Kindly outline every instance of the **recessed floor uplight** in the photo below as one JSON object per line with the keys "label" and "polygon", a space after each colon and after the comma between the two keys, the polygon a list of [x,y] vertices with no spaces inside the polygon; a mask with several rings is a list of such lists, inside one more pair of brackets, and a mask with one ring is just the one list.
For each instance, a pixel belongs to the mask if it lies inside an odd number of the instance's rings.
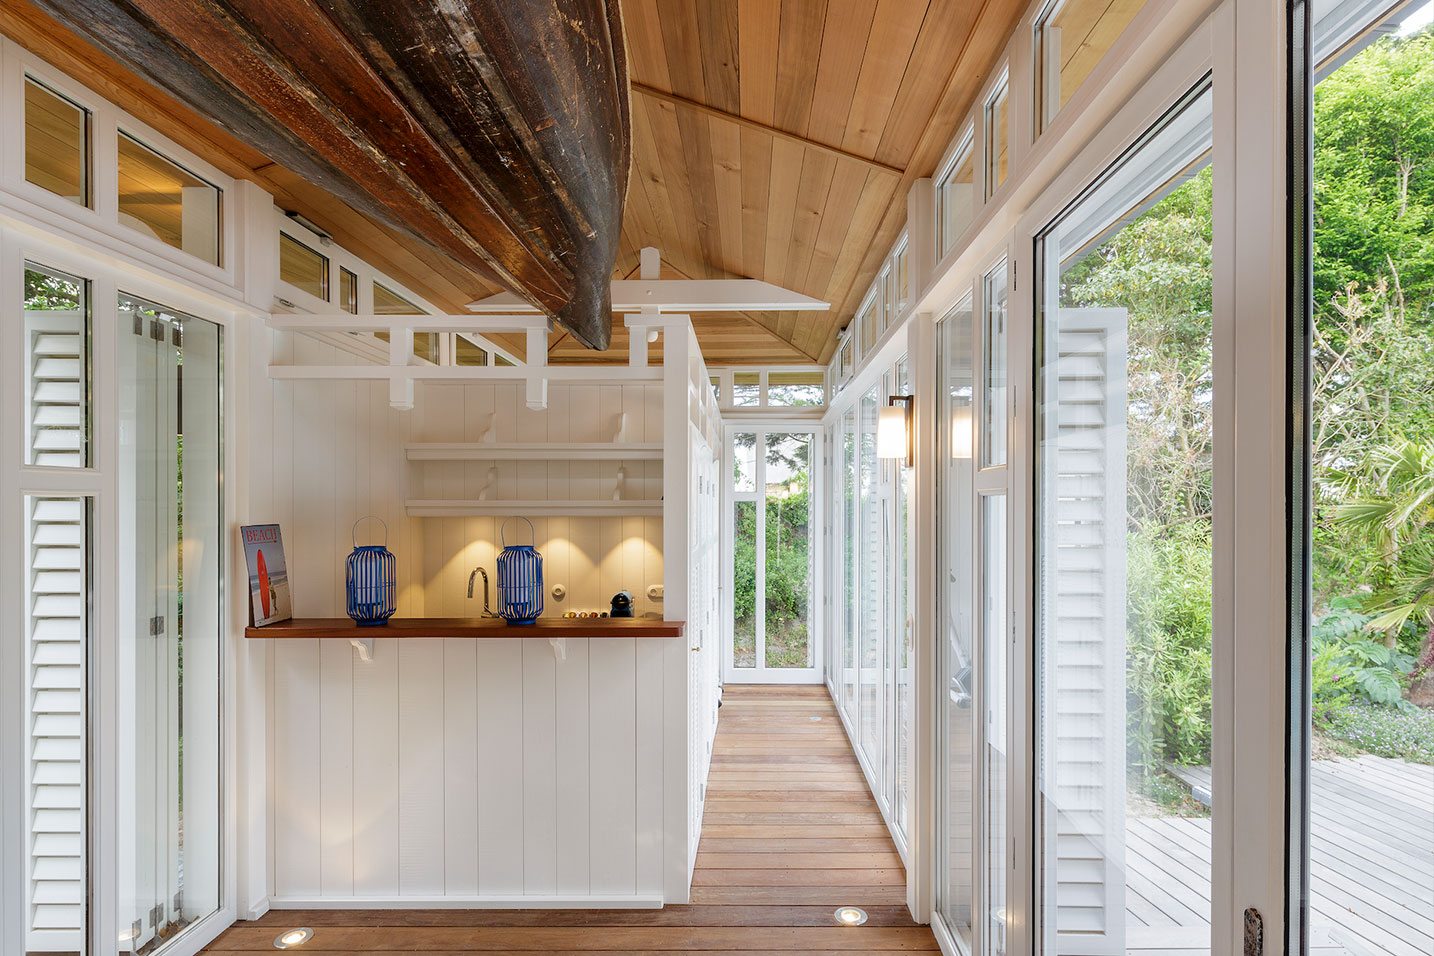
{"label": "recessed floor uplight", "polygon": [[820,722],[823,718],[820,716],[811,716],[808,721],[816,722]]}
{"label": "recessed floor uplight", "polygon": [[301,927],[284,931],[274,941],[274,947],[278,949],[286,949],[298,946],[308,941],[313,935],[313,929],[306,927]]}
{"label": "recessed floor uplight", "polygon": [[868,918],[867,913],[861,908],[854,906],[844,906],[837,909],[833,915],[838,924],[849,926],[856,926],[864,924]]}

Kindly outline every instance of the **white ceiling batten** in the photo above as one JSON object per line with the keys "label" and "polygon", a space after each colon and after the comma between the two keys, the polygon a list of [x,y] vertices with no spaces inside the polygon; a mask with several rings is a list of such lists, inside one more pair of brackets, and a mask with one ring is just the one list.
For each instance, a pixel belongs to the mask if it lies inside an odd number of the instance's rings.
{"label": "white ceiling batten", "polygon": [[[640,279],[613,280],[611,284],[612,308],[615,313],[657,312],[662,313],[827,311],[831,304],[758,279],[658,279],[659,255],[655,246],[641,249]],[[504,292],[467,304],[476,313],[530,314],[538,311],[536,307],[512,293]]]}

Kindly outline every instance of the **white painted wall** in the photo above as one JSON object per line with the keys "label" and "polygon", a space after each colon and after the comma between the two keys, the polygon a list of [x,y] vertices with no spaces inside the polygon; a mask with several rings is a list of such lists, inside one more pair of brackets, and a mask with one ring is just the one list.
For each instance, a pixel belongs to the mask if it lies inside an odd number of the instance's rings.
{"label": "white painted wall", "polygon": [[[663,720],[663,710],[688,689],[672,686],[671,639],[569,640],[564,661],[542,640],[379,640],[371,662],[361,662],[345,641],[274,641],[268,670],[272,906],[457,905],[656,905],[664,899],[664,752],[689,729]],[[475,498],[488,479],[488,463],[409,463],[403,445],[418,441],[477,441],[492,426],[494,441],[610,441],[619,413],[628,412],[628,441],[662,441],[663,424],[660,386],[553,386],[547,412],[530,412],[522,402],[521,385],[421,383],[413,412],[392,411],[385,383],[273,382],[273,498],[288,552],[296,616],[343,616],[344,560],[353,519],[369,512],[388,520],[398,571],[400,616],[474,616],[481,603],[465,598],[469,570],[482,563],[492,575],[497,518],[405,518],[402,502],[409,497]],[[578,606],[605,608],[612,593],[625,586],[638,598],[638,612],[661,616],[662,605],[645,597],[646,585],[663,583],[660,517],[573,518],[535,519],[547,584],[565,583],[570,597],[545,603],[548,616]],[[488,498],[611,498],[616,462],[501,462]],[[278,335],[275,362],[352,363],[352,355],[306,337]],[[661,497],[661,462],[629,464],[629,497]]]}

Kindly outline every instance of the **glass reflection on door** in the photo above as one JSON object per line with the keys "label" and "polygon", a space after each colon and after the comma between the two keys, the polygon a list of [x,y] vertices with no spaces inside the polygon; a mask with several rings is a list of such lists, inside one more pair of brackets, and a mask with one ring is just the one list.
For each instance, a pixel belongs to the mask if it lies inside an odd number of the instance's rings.
{"label": "glass reflection on door", "polygon": [[1208,951],[1211,944],[1211,740],[1213,388],[1211,94],[1204,86],[1196,90],[1040,236],[1037,505],[1036,736],[1039,951],[1048,954],[1130,953],[1177,948]]}
{"label": "glass reflection on door", "polygon": [[973,591],[973,505],[974,391],[972,306],[969,298],[940,323],[941,410],[939,492],[939,669],[941,685],[936,704],[942,717],[938,735],[942,767],[940,784],[937,908],[945,929],[964,953],[971,953],[974,935],[973,916],[975,901],[975,767],[973,757],[976,740],[976,687]]}
{"label": "glass reflection on door", "polygon": [[132,506],[120,508],[119,717],[118,733],[119,935],[122,951],[143,954],[158,951],[219,906],[221,565],[220,454],[220,327],[134,297],[120,296],[119,500]]}

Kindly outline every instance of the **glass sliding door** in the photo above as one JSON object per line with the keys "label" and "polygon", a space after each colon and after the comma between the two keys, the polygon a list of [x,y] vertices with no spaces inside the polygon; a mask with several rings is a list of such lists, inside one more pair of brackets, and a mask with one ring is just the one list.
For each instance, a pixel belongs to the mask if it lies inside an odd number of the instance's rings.
{"label": "glass sliding door", "polygon": [[851,407],[842,417],[842,455],[843,491],[840,547],[842,575],[841,589],[842,601],[842,657],[840,671],[840,696],[843,709],[854,727],[857,702],[858,670],[858,539],[857,521],[860,492],[858,465],[859,437],[857,427],[857,409]]}
{"label": "glass sliding door", "polygon": [[1213,394],[1211,92],[1202,85],[1039,236],[1036,650],[1036,836],[1039,950],[1049,956],[1210,948],[1211,944],[1211,751]]}
{"label": "glass sliding door", "polygon": [[857,742],[880,790],[885,749],[883,745],[884,709],[885,586],[883,561],[885,520],[880,501],[885,484],[884,470],[876,453],[876,423],[879,406],[885,404],[886,390],[873,385],[859,400],[859,514],[856,545],[859,572],[857,653],[859,693],[855,717],[858,727]]}
{"label": "glass sliding door", "polygon": [[[892,689],[891,717],[894,730],[894,756],[893,817],[897,829],[904,837],[907,833],[911,771],[911,755],[914,660],[913,648],[914,624],[911,587],[912,507],[912,470],[905,467],[904,461],[894,460],[887,464],[894,472],[891,488],[890,578],[893,607],[890,619],[893,637],[891,650],[892,674],[888,682]],[[913,394],[909,361],[903,358],[897,365],[894,375],[896,395]]]}
{"label": "glass sliding door", "polygon": [[732,607],[732,638],[726,680],[737,682],[785,681],[800,682],[820,680],[819,648],[814,631],[817,544],[809,509],[816,493],[816,473],[821,454],[819,429],[775,428],[737,431],[730,434],[733,566]]}
{"label": "glass sliding door", "polygon": [[224,541],[220,505],[220,327],[137,298],[122,295],[119,302],[119,484],[121,549],[118,666],[119,937],[122,952],[151,953],[166,945],[219,906],[221,565]]}
{"label": "glass sliding door", "polygon": [[1292,341],[1298,365],[1309,369],[1309,423],[1294,451],[1309,469],[1292,475],[1293,518],[1309,520],[1308,531],[1290,543],[1296,566],[1309,569],[1305,631],[1294,641],[1291,788],[1305,801],[1306,818],[1291,821],[1292,871],[1303,886],[1293,893],[1291,921],[1303,926],[1312,953],[1434,953],[1434,576],[1434,512],[1427,503],[1434,484],[1434,290],[1429,222],[1434,186],[1423,157],[1428,155],[1427,115],[1434,92],[1434,5],[1421,1],[1390,10],[1390,3],[1306,5],[1313,22],[1313,230],[1309,342]]}
{"label": "glass sliding door", "polygon": [[975,570],[972,562],[974,533],[974,381],[972,307],[969,297],[939,325],[940,361],[939,467],[938,690],[939,805],[937,819],[937,923],[960,952],[971,954],[974,940],[975,882],[976,771],[973,758],[977,739],[975,722],[977,683],[973,593]]}
{"label": "glass sliding door", "polygon": [[981,495],[980,524],[981,560],[980,610],[984,752],[981,773],[984,786],[982,805],[984,813],[983,825],[986,933],[983,951],[987,956],[1006,956],[1008,845],[1007,808],[1009,762],[1007,568],[1007,499],[1004,493]]}

